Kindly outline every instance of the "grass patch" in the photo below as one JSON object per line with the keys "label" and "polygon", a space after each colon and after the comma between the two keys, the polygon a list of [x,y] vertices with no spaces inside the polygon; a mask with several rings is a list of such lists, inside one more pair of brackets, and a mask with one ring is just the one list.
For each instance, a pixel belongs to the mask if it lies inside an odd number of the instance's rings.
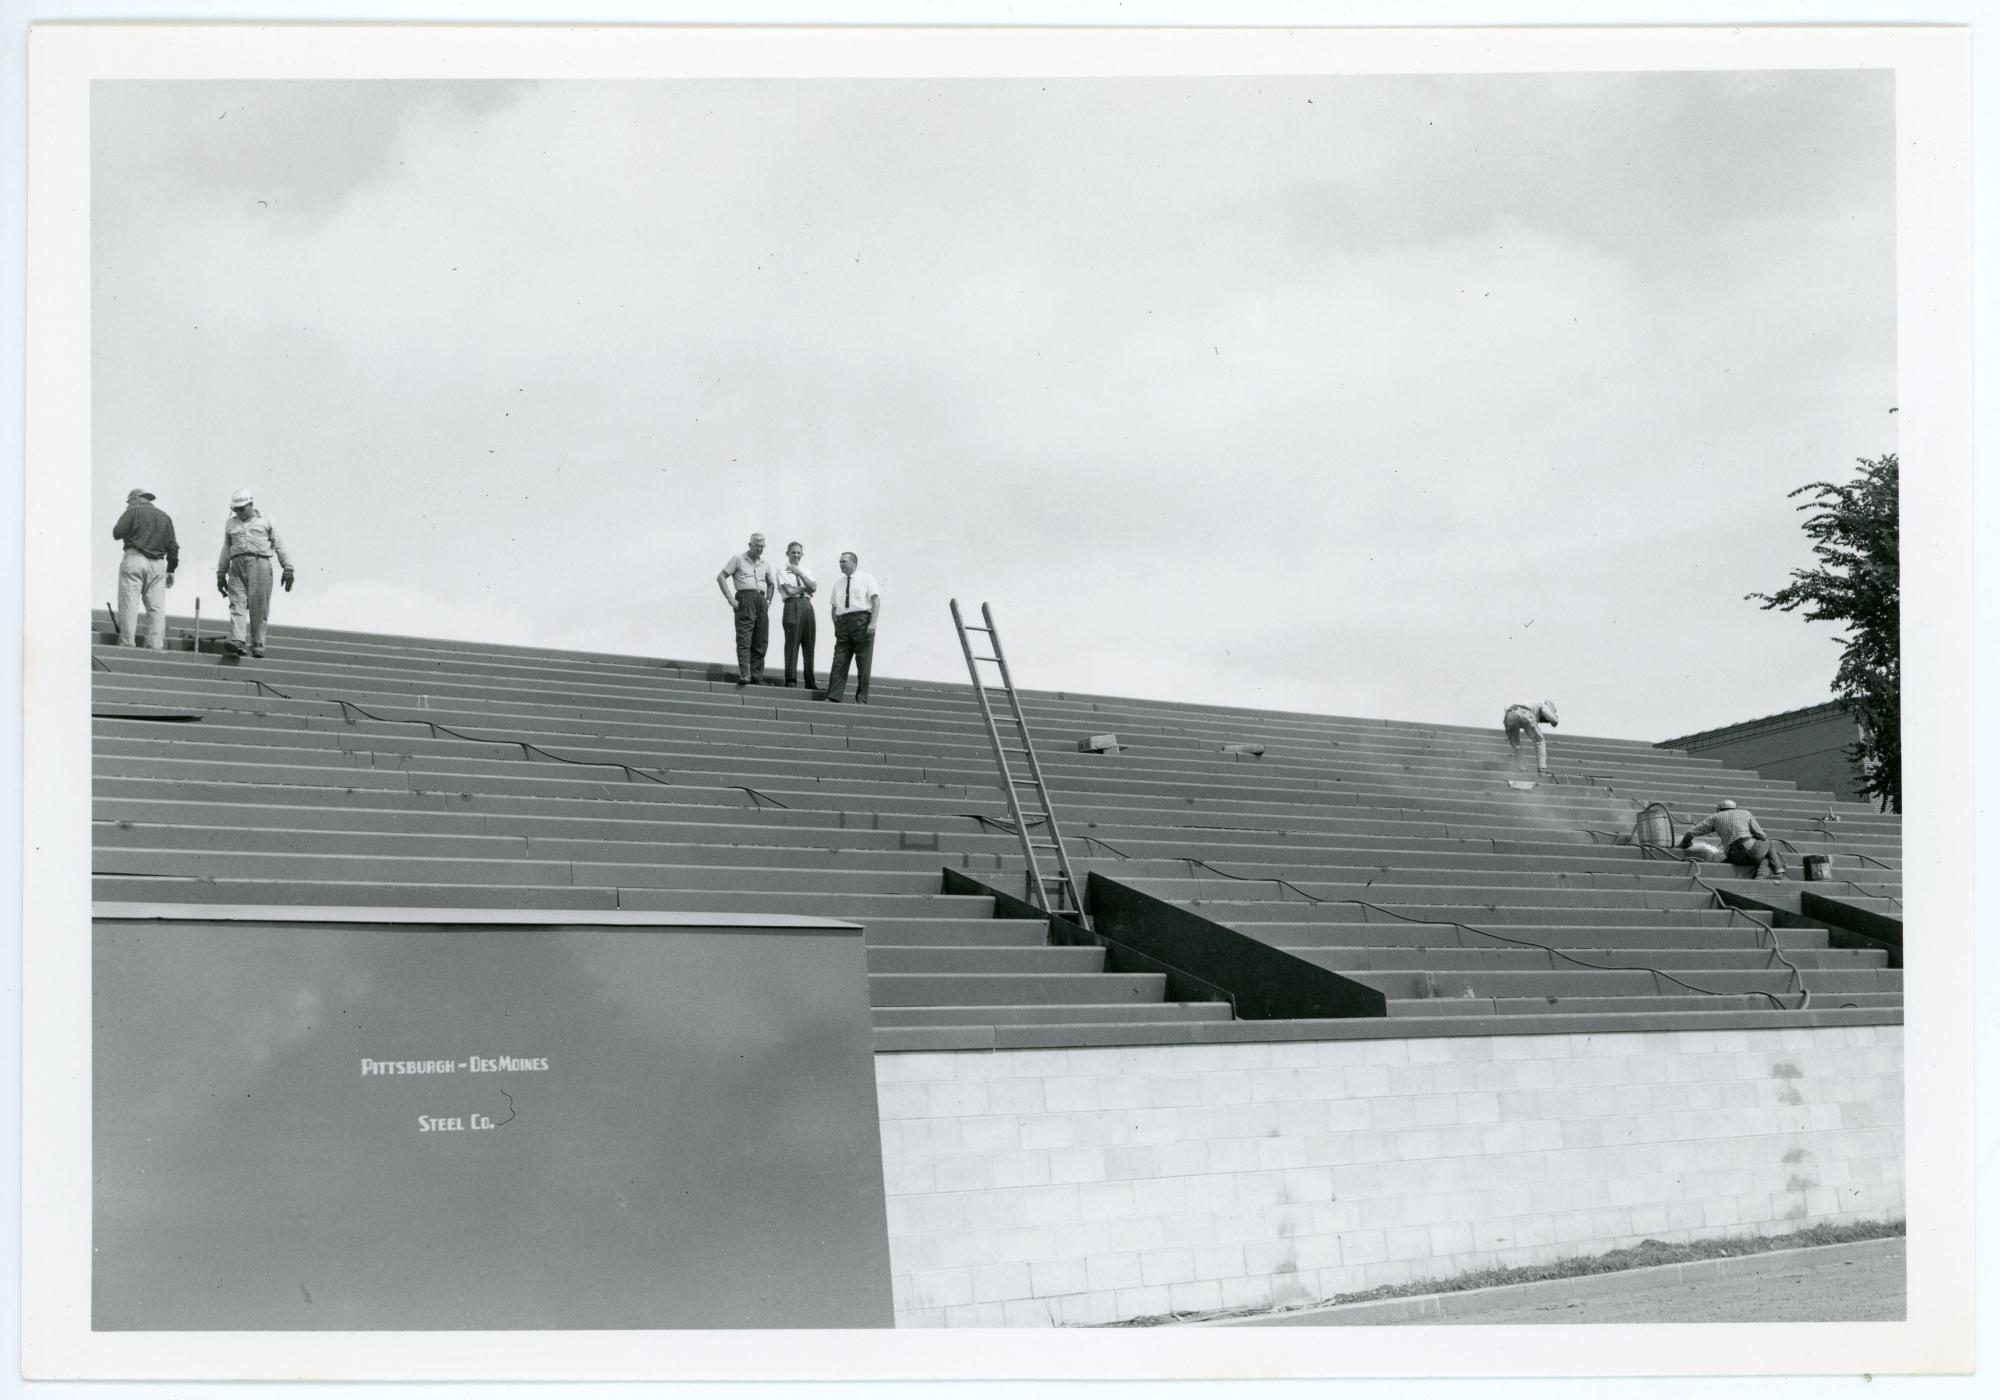
{"label": "grass patch", "polygon": [[1676,1244],[1652,1239],[1601,1254],[1563,1258],[1542,1264],[1477,1270],[1446,1279],[1428,1279],[1352,1292],[1282,1307],[1228,1309],[1155,1315],[1105,1325],[1117,1327],[1150,1326],[1272,1314],[1388,1299],[1459,1292],[1492,1287],[1589,1276],[1664,1265],[1905,1236],[1906,1222],[1899,1219],[1843,1225],[1817,1225],[1778,1235],[1747,1234]]}

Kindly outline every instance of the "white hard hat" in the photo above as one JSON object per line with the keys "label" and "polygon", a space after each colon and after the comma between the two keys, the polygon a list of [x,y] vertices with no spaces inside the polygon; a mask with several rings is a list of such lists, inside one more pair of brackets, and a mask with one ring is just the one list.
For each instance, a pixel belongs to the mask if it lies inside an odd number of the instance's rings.
{"label": "white hard hat", "polygon": [[247,505],[253,504],[253,494],[246,488],[235,493],[230,502],[231,509],[235,509]]}

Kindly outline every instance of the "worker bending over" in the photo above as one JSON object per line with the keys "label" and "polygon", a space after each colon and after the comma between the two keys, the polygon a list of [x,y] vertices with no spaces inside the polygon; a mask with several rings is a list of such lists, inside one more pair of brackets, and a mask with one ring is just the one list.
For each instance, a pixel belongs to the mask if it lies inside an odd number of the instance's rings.
{"label": "worker bending over", "polygon": [[1554,702],[1545,700],[1535,707],[1523,703],[1510,705],[1503,714],[1503,727],[1507,738],[1518,759],[1523,737],[1532,737],[1536,750],[1537,770],[1542,773],[1548,773],[1547,746],[1539,725],[1557,726],[1559,722]]}

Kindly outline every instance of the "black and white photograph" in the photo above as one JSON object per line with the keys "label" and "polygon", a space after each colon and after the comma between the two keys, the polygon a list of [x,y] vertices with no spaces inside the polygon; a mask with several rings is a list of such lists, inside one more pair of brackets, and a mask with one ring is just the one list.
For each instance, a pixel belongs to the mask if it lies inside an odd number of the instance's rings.
{"label": "black and white photograph", "polygon": [[31,49],[25,797],[24,1363],[30,1376],[268,1380],[1926,1372],[1971,1367],[1971,503],[1966,36],[1959,28],[1517,32],[251,29],[40,26]]}

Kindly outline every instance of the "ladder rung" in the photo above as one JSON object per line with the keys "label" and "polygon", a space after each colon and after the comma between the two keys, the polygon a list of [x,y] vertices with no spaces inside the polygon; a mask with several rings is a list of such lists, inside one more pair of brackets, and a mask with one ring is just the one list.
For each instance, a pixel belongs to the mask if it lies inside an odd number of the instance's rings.
{"label": "ladder rung", "polygon": [[963,630],[970,632],[979,632],[991,634],[993,629],[968,624],[963,626]]}

